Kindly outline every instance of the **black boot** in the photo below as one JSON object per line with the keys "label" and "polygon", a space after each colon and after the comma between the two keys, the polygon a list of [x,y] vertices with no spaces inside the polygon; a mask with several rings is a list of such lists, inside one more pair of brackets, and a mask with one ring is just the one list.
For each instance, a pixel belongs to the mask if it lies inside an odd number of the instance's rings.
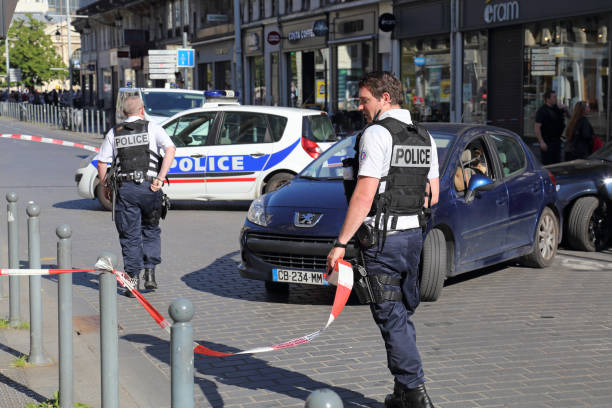
{"label": "black boot", "polygon": [[145,288],[150,290],[154,290],[158,287],[157,283],[155,279],[155,269],[153,268],[145,268],[144,275],[145,282],[144,285]]}
{"label": "black boot", "polygon": [[[140,282],[139,273],[134,277],[130,277],[130,280],[136,290],[140,291]],[[129,298],[135,298],[135,296],[128,288],[124,288],[124,295]]]}
{"label": "black boot", "polygon": [[424,384],[421,384],[413,389],[409,389],[401,385],[396,382],[395,385],[393,394],[386,395],[385,404],[385,408],[435,408],[431,400],[428,395]]}

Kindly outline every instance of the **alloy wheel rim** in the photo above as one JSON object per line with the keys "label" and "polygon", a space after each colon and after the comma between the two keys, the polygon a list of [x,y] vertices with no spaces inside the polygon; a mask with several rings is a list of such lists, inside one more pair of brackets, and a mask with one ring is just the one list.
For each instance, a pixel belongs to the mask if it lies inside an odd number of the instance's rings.
{"label": "alloy wheel rim", "polygon": [[542,219],[539,230],[539,240],[540,252],[543,258],[546,260],[550,259],[554,253],[556,239],[555,234],[554,221],[550,215],[545,215]]}

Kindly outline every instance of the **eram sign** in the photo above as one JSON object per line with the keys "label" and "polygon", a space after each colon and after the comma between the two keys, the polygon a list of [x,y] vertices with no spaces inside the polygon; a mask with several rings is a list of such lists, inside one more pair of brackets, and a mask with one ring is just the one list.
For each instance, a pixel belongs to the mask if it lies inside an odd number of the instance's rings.
{"label": "eram sign", "polygon": [[488,24],[496,23],[514,20],[519,19],[519,5],[517,1],[509,1],[495,4],[491,4],[491,0],[485,0],[486,5],[484,9],[484,21]]}

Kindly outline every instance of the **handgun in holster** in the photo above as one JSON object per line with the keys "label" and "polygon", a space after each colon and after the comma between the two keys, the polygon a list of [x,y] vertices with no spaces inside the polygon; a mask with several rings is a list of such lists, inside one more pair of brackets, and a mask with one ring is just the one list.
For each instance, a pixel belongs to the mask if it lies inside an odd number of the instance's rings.
{"label": "handgun in holster", "polygon": [[[363,258],[363,253],[361,256],[363,265],[357,264],[353,266],[354,278],[353,288],[361,304],[381,303],[388,301],[401,301],[403,297],[401,290],[401,279],[385,274],[368,275]],[[385,286],[395,286],[399,290],[388,290]]]}

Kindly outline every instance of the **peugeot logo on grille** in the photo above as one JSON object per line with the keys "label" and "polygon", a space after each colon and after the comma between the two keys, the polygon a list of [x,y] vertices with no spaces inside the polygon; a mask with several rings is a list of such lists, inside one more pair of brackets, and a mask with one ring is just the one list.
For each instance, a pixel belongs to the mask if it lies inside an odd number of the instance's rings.
{"label": "peugeot logo on grille", "polygon": [[300,212],[296,212],[294,218],[294,225],[297,227],[314,227],[321,219],[323,214],[318,213]]}

